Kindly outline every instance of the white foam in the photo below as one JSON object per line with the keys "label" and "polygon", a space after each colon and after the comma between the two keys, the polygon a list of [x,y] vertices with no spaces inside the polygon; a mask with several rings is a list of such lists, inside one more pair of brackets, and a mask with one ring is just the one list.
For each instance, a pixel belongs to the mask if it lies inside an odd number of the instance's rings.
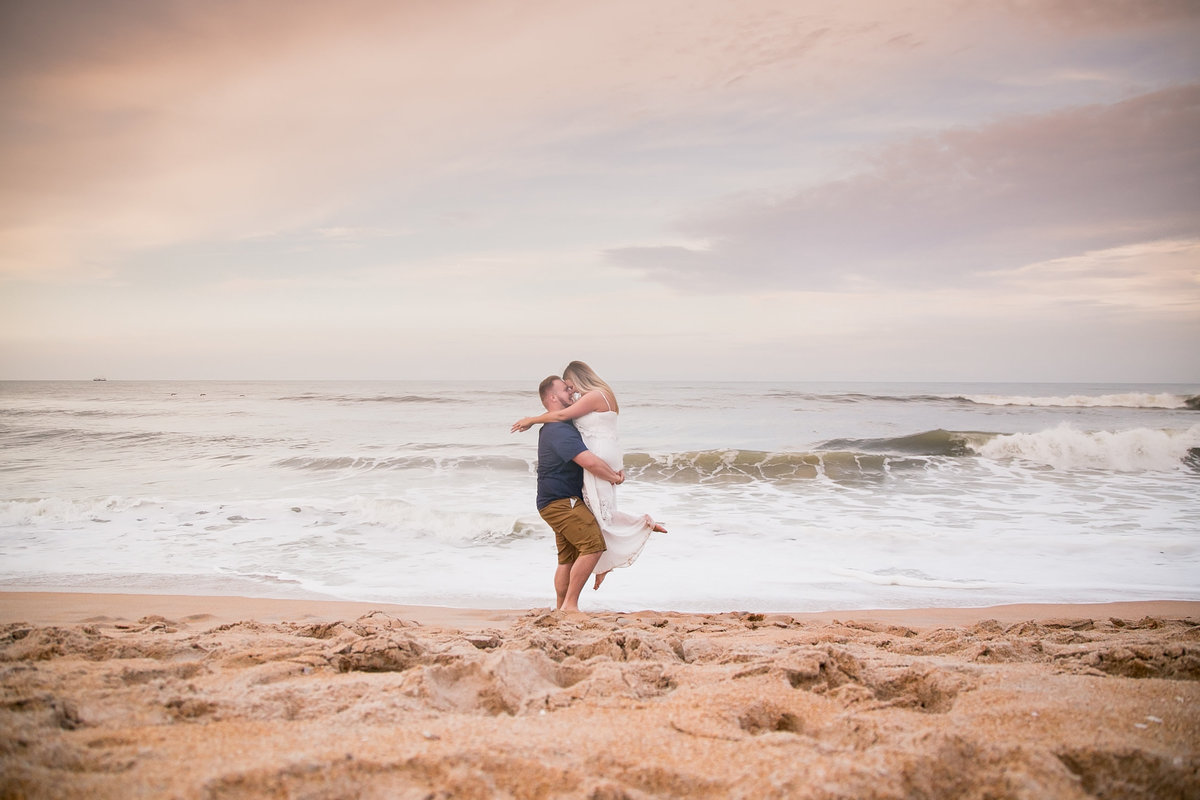
{"label": "white foam", "polygon": [[488,542],[492,543],[514,538],[524,538],[543,529],[548,536],[550,528],[535,515],[530,519],[514,521],[512,514],[424,505],[397,499],[355,496],[342,504],[349,510],[347,523],[360,522],[375,525],[381,525],[406,534],[432,537],[449,544],[467,545]]}
{"label": "white foam", "polygon": [[1054,428],[1034,433],[1019,433],[999,436],[981,445],[970,445],[982,456],[993,459],[1018,459],[1063,470],[1095,469],[1122,472],[1169,471],[1180,469],[1189,449],[1200,446],[1200,425],[1195,425],[1184,431],[1153,430],[1143,428],[1113,432],[1107,431],[1085,432],[1065,423]]}
{"label": "white foam", "polygon": [[136,509],[151,501],[145,499],[112,496],[108,497],[74,500],[54,497],[0,502],[0,524],[6,527],[29,526],[40,526],[97,521]]}
{"label": "white foam", "polygon": [[1007,584],[977,580],[955,579],[937,579],[912,570],[899,571],[891,570],[880,572],[870,572],[847,568],[831,568],[830,573],[868,583],[881,586],[894,586],[939,589],[962,590],[1003,588]]}
{"label": "white foam", "polygon": [[[652,540],[633,569],[620,570],[585,600],[590,607],[694,610],[796,610],[1177,597],[1200,598],[1197,473],[1179,462],[1200,440],[1200,426],[1180,431],[1200,416],[1170,409],[1102,407],[1158,403],[1162,395],[1130,395],[1137,389],[1183,391],[1182,386],[917,386],[920,400],[892,402],[910,389],[882,387],[817,412],[796,408],[796,394],[764,395],[760,385],[645,384],[630,395],[621,430],[628,451],[673,468],[634,470],[620,491],[621,507],[661,518],[671,533]],[[310,388],[338,403],[279,401],[311,387],[276,384],[165,386],[108,384],[95,400],[91,383],[76,387],[32,385],[0,396],[0,408],[55,409],[70,400],[70,409],[10,417],[5,491],[0,496],[0,586],[119,587],[274,596],[311,592],[350,599],[493,607],[548,605],[553,599],[554,539],[534,507],[536,438],[509,436],[510,421],[528,412],[529,387],[490,392],[471,414],[453,403],[342,403],[342,396],[454,396],[462,386]],[[921,469],[868,469],[864,480],[775,480],[762,474],[787,462],[799,465],[818,442],[842,439],[885,441],[933,431],[1039,431],[1020,435],[979,434],[974,457],[947,453],[920,457]],[[982,390],[1003,403],[1042,392],[1044,409],[941,401]],[[133,404],[143,415],[113,417],[99,413]],[[1094,393],[1069,412],[1049,405]],[[51,446],[43,433],[71,430]],[[1077,429],[1055,427],[1068,415]]]}
{"label": "white foam", "polygon": [[1104,408],[1136,408],[1179,409],[1187,408],[1188,396],[1169,393],[1142,393],[1132,392],[1119,394],[1052,396],[1046,397],[990,395],[966,395],[965,399],[981,405],[1043,407]]}

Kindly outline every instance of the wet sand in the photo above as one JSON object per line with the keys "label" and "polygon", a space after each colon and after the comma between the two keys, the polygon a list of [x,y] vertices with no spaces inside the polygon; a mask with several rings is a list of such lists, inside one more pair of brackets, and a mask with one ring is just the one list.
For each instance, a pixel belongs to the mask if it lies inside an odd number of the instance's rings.
{"label": "wet sand", "polygon": [[1200,797],[1200,602],[1174,602],[777,614],[601,613],[565,616],[544,609],[487,611],[356,603],[211,597],[0,592],[0,797],[386,798],[727,798],[977,798]]}

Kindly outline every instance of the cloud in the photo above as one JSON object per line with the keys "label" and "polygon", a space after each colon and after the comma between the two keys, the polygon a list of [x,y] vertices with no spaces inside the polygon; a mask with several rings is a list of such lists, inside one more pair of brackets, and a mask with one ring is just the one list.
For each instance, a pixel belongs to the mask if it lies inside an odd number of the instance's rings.
{"label": "cloud", "polygon": [[1200,235],[1200,180],[1200,84],[1148,94],[1111,105],[1091,106],[924,137],[884,149],[866,161],[861,172],[850,178],[796,191],[782,198],[743,201],[680,221],[679,233],[708,243],[707,248],[639,246],[608,250],[607,256],[614,264],[636,268],[665,283],[706,291],[751,286],[810,288],[897,284],[915,285],[964,280],[981,273],[1146,241]]}
{"label": "cloud", "polygon": [[[654,130],[685,131],[705,141],[714,119],[726,137],[750,128],[778,134],[769,119],[824,109],[843,88],[879,93],[881,73],[894,76],[919,40],[926,54],[947,52],[964,20],[928,13],[940,4],[923,0],[897,14],[889,5],[758,1],[753,3],[613,0],[604,4],[387,2],[375,0],[330,4],[314,0],[206,1],[0,3],[0,272],[26,275],[54,270],[80,274],[136,251],[198,241],[326,227],[378,225],[345,212],[393,198],[411,199],[451,175],[476,174],[559,148],[605,172],[629,168],[629,150]],[[579,147],[599,140],[611,149],[581,153]]]}
{"label": "cloud", "polygon": [[1027,306],[1061,307],[1067,298],[1076,307],[1089,306],[1099,310],[1112,309],[1123,313],[1142,312],[1147,318],[1200,320],[1200,239],[1186,240],[1166,240],[1126,246],[1026,265],[1017,269],[997,272],[990,276],[996,279],[991,297],[995,298],[998,292],[1011,291]]}
{"label": "cloud", "polygon": [[1069,30],[1101,30],[1125,33],[1132,27],[1146,25],[1169,24],[1196,18],[1199,10],[1194,0],[1008,0],[1006,7],[1018,17],[1045,22]]}

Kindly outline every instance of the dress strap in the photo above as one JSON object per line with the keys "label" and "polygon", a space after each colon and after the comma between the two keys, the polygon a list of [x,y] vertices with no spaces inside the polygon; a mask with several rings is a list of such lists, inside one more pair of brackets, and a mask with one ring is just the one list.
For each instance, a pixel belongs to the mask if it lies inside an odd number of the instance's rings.
{"label": "dress strap", "polygon": [[612,409],[608,399],[607,393],[601,391],[602,396],[605,401],[607,410],[611,412]]}

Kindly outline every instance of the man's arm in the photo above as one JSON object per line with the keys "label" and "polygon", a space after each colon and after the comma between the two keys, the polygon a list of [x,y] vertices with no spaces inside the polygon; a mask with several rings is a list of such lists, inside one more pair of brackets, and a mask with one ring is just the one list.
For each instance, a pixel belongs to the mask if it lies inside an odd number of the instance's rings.
{"label": "man's arm", "polygon": [[589,450],[585,450],[573,458],[578,465],[590,472],[600,479],[613,484],[622,484],[625,478],[623,471],[616,472],[601,458]]}

